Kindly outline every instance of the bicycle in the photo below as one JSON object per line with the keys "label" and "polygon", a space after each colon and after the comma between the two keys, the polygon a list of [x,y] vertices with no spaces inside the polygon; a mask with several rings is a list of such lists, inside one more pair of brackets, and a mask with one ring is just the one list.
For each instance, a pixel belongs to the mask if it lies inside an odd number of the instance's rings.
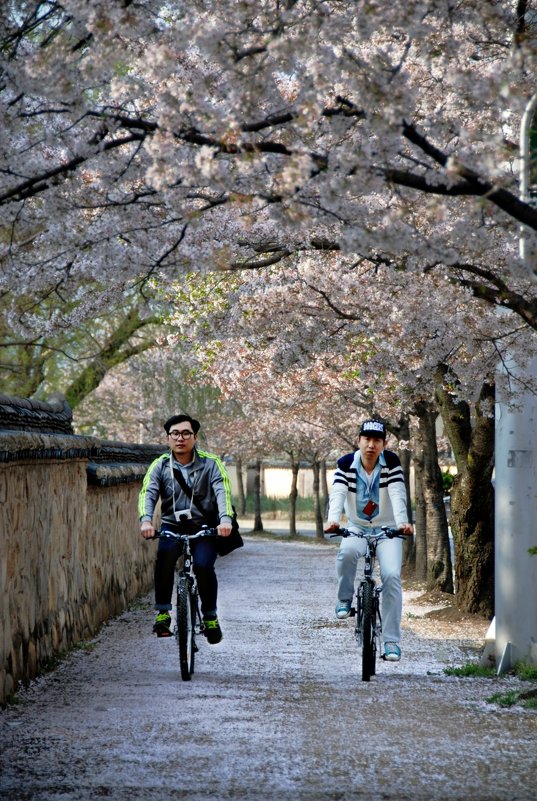
{"label": "bicycle", "polygon": [[377,654],[382,646],[382,619],[380,609],[380,595],[382,591],[382,586],[377,585],[374,573],[378,543],[385,538],[391,539],[395,537],[402,538],[406,536],[399,529],[382,526],[383,535],[373,537],[365,533],[355,532],[341,528],[336,532],[330,535],[331,538],[339,536],[345,537],[355,536],[366,540],[366,551],[364,557],[365,562],[363,579],[359,582],[356,592],[356,606],[351,608],[349,616],[356,617],[355,630],[355,637],[362,650],[362,659],[361,664],[363,681],[369,681],[371,676],[375,676]]}
{"label": "bicycle", "polygon": [[207,537],[213,537],[217,535],[217,529],[205,527],[195,534],[191,535],[178,533],[167,530],[158,530],[152,539],[174,539],[181,546],[183,559],[177,561],[175,576],[176,606],[176,624],[174,632],[178,645],[181,677],[184,682],[190,680],[194,672],[195,654],[198,650],[196,643],[196,635],[203,634],[204,624],[200,606],[196,578],[193,565],[193,558],[190,546],[191,540]]}

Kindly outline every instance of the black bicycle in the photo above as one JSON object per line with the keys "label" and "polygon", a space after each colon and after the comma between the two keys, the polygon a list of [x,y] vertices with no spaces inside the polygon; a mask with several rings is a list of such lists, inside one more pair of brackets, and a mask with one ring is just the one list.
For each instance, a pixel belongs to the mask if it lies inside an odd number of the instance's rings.
{"label": "black bicycle", "polygon": [[178,559],[176,566],[175,582],[176,598],[176,623],[174,634],[178,643],[180,669],[182,680],[189,681],[194,672],[195,660],[195,655],[198,649],[196,643],[196,636],[202,634],[205,629],[200,607],[196,577],[194,571],[193,558],[190,546],[191,540],[207,537],[213,537],[217,535],[217,529],[205,527],[195,534],[191,535],[178,533],[167,530],[161,530],[156,533],[155,539],[174,539],[181,548],[182,559]]}
{"label": "black bicycle", "polygon": [[365,539],[366,545],[364,575],[358,585],[356,592],[356,607],[351,607],[350,616],[356,617],[355,628],[355,637],[361,649],[361,658],[362,680],[369,681],[371,676],[375,676],[377,655],[382,646],[382,619],[380,609],[380,595],[382,591],[382,586],[378,585],[374,576],[377,546],[382,539],[402,538],[406,536],[398,529],[387,527],[382,527],[383,534],[378,536],[372,536],[366,533],[360,533],[341,528],[329,536],[334,537],[340,536],[344,537],[353,536]]}

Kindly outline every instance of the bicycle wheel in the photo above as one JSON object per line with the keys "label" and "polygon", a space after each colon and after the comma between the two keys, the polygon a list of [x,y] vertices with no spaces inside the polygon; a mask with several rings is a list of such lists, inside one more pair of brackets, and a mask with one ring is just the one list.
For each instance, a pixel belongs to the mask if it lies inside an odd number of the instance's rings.
{"label": "bicycle wheel", "polygon": [[372,633],[371,656],[370,672],[372,676],[376,675],[376,662],[378,654],[378,647],[380,643],[381,627],[381,620],[379,598],[378,594],[375,592],[373,596],[372,623]]}
{"label": "bicycle wheel", "polygon": [[374,675],[374,651],[373,622],[373,589],[370,582],[365,581],[362,585],[361,605],[362,621],[362,681],[369,681],[371,675]]}
{"label": "bicycle wheel", "polygon": [[190,680],[194,670],[195,646],[194,642],[195,632],[195,618],[196,600],[194,595],[191,591],[189,579],[185,576],[181,576],[179,580],[177,591],[177,632],[179,651],[179,656],[181,676],[184,681]]}

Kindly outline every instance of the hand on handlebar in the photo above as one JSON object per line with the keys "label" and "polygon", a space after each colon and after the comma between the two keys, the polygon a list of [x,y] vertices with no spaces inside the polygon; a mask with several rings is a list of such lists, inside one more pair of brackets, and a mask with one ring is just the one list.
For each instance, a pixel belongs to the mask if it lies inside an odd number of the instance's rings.
{"label": "hand on handlebar", "polygon": [[324,530],[325,533],[333,533],[339,531],[340,527],[340,524],[332,521],[328,521],[326,528]]}
{"label": "hand on handlebar", "polygon": [[218,536],[226,537],[231,535],[232,531],[232,528],[231,523],[221,523],[216,529]]}
{"label": "hand on handlebar", "polygon": [[399,529],[403,535],[412,536],[414,532],[412,524],[408,523],[399,527]]}
{"label": "hand on handlebar", "polygon": [[155,537],[155,529],[150,521],[145,521],[141,523],[141,534],[144,539],[151,539]]}

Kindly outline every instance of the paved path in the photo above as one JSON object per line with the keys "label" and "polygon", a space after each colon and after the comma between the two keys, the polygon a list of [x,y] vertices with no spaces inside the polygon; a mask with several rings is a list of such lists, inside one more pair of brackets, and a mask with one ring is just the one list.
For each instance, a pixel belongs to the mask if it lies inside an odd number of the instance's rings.
{"label": "paved path", "polygon": [[350,621],[336,622],[333,617],[335,586],[333,545],[269,541],[249,538],[244,549],[219,561],[220,613],[226,639],[216,647],[202,642],[192,682],[180,682],[175,644],[151,636],[152,611],[149,597],[102,629],[90,646],[73,653],[55,672],[33,683],[18,703],[0,714],[0,798],[21,801],[179,801],[237,800],[242,801],[314,801],[344,799],[378,801],[534,801],[537,794],[537,713],[517,708],[504,710],[485,702],[492,693],[516,685],[517,679],[463,679],[445,676],[442,667],[466,662],[472,642],[442,640],[405,630],[402,662],[382,665],[371,683],[362,682]]}

